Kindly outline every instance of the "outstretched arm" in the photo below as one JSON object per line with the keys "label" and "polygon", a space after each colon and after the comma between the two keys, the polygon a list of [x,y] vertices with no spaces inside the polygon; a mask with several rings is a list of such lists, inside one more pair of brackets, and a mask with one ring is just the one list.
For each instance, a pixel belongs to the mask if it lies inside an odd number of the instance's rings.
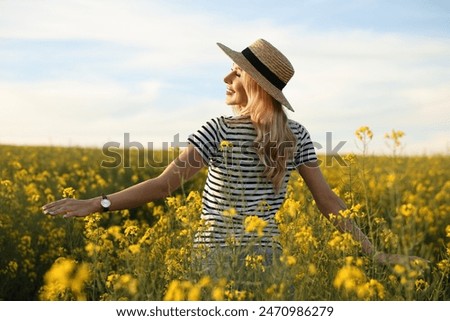
{"label": "outstretched arm", "polygon": [[[163,173],[157,177],[137,184],[118,192],[108,195],[108,198],[111,202],[110,210],[118,210],[134,208],[155,200],[163,198],[169,195],[200,170],[204,166],[201,156],[191,144],[187,149],[165,169]],[[85,216],[102,210],[100,204],[101,196],[85,200],[64,199],[44,205],[42,209],[46,214],[55,215],[64,215],[64,217]]]}
{"label": "outstretched arm", "polygon": [[[354,221],[350,219],[342,217],[338,212],[346,209],[346,205],[331,189],[325,179],[316,161],[311,163],[300,165],[297,169],[307,185],[312,194],[321,213],[333,223],[339,231],[350,233],[356,241],[360,242],[363,253],[370,256],[375,254],[375,250],[372,244],[368,238],[360,229]],[[331,214],[338,219],[332,219],[329,214]]]}
{"label": "outstretched arm", "polygon": [[[346,209],[345,203],[332,191],[322,174],[317,162],[313,162],[298,166],[297,169],[307,185],[311,192],[321,213],[325,216],[342,232],[347,232],[351,234],[355,240],[360,242],[364,255],[372,256],[375,261],[381,264],[405,264],[411,261],[416,262],[424,262],[425,260],[419,257],[385,253],[376,251],[376,250],[366,235],[360,229],[352,219],[342,217],[338,211]],[[340,218],[336,219],[331,219],[330,214]]]}

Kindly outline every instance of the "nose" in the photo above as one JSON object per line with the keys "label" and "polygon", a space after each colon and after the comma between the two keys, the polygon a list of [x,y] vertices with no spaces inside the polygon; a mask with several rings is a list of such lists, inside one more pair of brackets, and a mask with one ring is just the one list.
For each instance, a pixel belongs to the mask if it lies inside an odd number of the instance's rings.
{"label": "nose", "polygon": [[234,71],[232,71],[224,77],[224,82],[228,84],[232,83],[233,75],[234,75]]}

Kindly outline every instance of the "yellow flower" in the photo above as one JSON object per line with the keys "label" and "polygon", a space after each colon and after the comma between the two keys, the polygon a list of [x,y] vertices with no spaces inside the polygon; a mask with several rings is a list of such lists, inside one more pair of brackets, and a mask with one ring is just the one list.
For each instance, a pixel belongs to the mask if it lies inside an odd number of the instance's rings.
{"label": "yellow flower", "polygon": [[258,205],[258,211],[262,213],[269,211],[270,211],[271,207],[269,203],[265,200],[262,200]]}
{"label": "yellow flower", "polygon": [[[384,286],[378,281],[374,279],[367,280],[367,278],[363,271],[358,266],[363,266],[363,260],[352,257],[346,257],[346,265],[339,270],[333,282],[334,287],[343,291],[346,295],[355,294],[360,299],[367,300],[375,298],[384,299],[386,295]],[[356,263],[357,266],[352,265]]]}
{"label": "yellow flower", "polygon": [[212,281],[210,276],[204,276],[198,281],[197,285],[203,288],[203,287],[207,287],[207,286],[211,285],[211,283]]}
{"label": "yellow flower", "polygon": [[116,291],[120,289],[124,289],[128,291],[129,294],[133,295],[137,293],[138,289],[138,283],[136,279],[134,278],[129,274],[123,274],[125,275],[121,275],[114,286],[114,288]]}
{"label": "yellow flower", "polygon": [[8,264],[8,270],[14,274],[17,272],[18,268],[18,263],[15,261],[10,261]]}
{"label": "yellow flower", "polygon": [[386,178],[386,184],[388,187],[392,187],[394,184],[397,178],[395,174],[396,173],[390,173],[392,174],[388,174]]}
{"label": "yellow flower", "polygon": [[86,296],[83,291],[85,282],[89,279],[89,269],[86,263],[78,264],[74,260],[61,257],[57,259],[50,269],[44,276],[44,285],[41,290],[40,299],[45,300],[57,300],[65,298],[67,293],[71,293],[76,300],[86,300]]}
{"label": "yellow flower", "polygon": [[295,256],[289,255],[283,255],[280,259],[280,261],[284,263],[288,266],[292,266],[296,264],[297,262],[297,258],[296,260]]}
{"label": "yellow flower", "polygon": [[398,212],[401,215],[405,217],[409,217],[413,215],[416,211],[416,209],[412,204],[408,203],[409,204],[404,204],[399,207]]}
{"label": "yellow flower", "polygon": [[215,285],[212,289],[211,294],[212,299],[217,301],[221,301],[224,300],[225,296],[225,292],[226,280],[227,279],[221,278]]}
{"label": "yellow flower", "polygon": [[359,243],[355,241],[350,233],[343,233],[338,231],[334,231],[333,234],[333,238],[328,241],[328,245],[335,249],[339,251],[349,251],[360,245]]}
{"label": "yellow flower", "polygon": [[247,255],[245,259],[245,266],[248,267],[253,270],[258,270],[264,272],[265,270],[265,266],[263,265],[264,259],[265,258],[261,255]]}
{"label": "yellow flower", "polygon": [[101,246],[98,245],[91,242],[88,242],[85,246],[85,250],[88,256],[92,256],[100,252],[101,250]]}
{"label": "yellow flower", "polygon": [[181,206],[180,201],[182,200],[178,197],[172,196],[166,198],[167,205],[170,207],[177,208]]}
{"label": "yellow flower", "polygon": [[394,147],[398,147],[401,145],[400,138],[402,138],[405,134],[403,131],[399,130],[395,131],[397,130],[392,129],[391,133],[386,133],[384,137],[392,141],[394,145]]}
{"label": "yellow flower", "polygon": [[301,204],[297,201],[291,198],[289,198],[285,200],[285,201],[282,208],[286,211],[289,216],[289,217],[293,218],[296,217],[301,208]]}
{"label": "yellow flower", "polygon": [[193,285],[189,290],[187,296],[187,300],[192,301],[197,301],[201,299],[201,287],[197,285]]}
{"label": "yellow flower", "polygon": [[311,246],[315,248],[317,247],[318,243],[317,239],[315,238],[313,234],[313,230],[311,226],[301,226],[300,228],[299,226],[299,231],[294,234],[295,239],[295,243],[298,247],[303,249],[306,253]]}
{"label": "yellow flower", "polygon": [[231,218],[237,215],[237,212],[235,208],[230,208],[228,209],[223,211],[223,215],[226,217],[230,217]]}
{"label": "yellow flower", "polygon": [[73,198],[75,195],[75,189],[71,187],[66,187],[68,188],[64,188],[62,194],[63,198]]}
{"label": "yellow flower", "polygon": [[377,280],[371,279],[370,281],[363,284],[357,287],[357,289],[356,293],[358,297],[358,298],[362,299],[367,300],[374,298],[378,298],[383,299],[385,298],[385,290],[383,285],[379,282]]}
{"label": "yellow flower", "polygon": [[437,263],[437,265],[438,269],[445,273],[449,273],[450,271],[450,261],[448,259],[444,259]]}
{"label": "yellow flower", "polygon": [[106,287],[112,289],[114,286],[114,284],[119,277],[120,275],[116,273],[113,273],[108,275],[105,283]]}
{"label": "yellow flower", "polygon": [[350,154],[345,155],[343,159],[344,159],[345,162],[347,162],[347,164],[351,165],[356,163],[357,156],[353,153],[348,153]]}
{"label": "yellow flower", "polygon": [[227,300],[231,300],[242,301],[250,299],[252,297],[252,293],[249,292],[244,290],[240,291],[241,290],[226,290],[225,293]]}
{"label": "yellow flower", "polygon": [[89,279],[90,275],[89,269],[87,264],[85,263],[81,263],[78,267],[75,274],[72,279],[71,285],[71,289],[78,301],[79,300],[86,300],[86,297],[84,293],[83,294],[85,282]]}
{"label": "yellow flower", "polygon": [[136,236],[139,230],[139,228],[137,226],[134,225],[126,227],[124,232],[125,236]]}
{"label": "yellow flower", "polygon": [[106,288],[112,289],[115,291],[121,291],[123,290],[127,292],[131,295],[135,295],[138,291],[138,281],[130,274],[126,274],[122,275],[115,273],[111,273],[113,274],[108,275],[105,285],[108,287]]}
{"label": "yellow flower", "polygon": [[220,145],[219,150],[221,150],[222,151],[227,150],[233,147],[233,144],[229,141],[224,140],[220,142]]}
{"label": "yellow flower", "polygon": [[356,287],[365,281],[365,277],[364,273],[360,269],[354,266],[348,265],[341,268],[337,273],[335,278],[333,282],[334,287],[340,289],[338,288],[343,288],[347,292],[355,291],[358,288]]}
{"label": "yellow flower", "polygon": [[423,291],[429,288],[429,283],[422,279],[419,279],[415,281],[415,285],[416,289],[417,292],[422,291]]}
{"label": "yellow flower", "polygon": [[368,126],[362,126],[354,132],[356,136],[359,140],[365,142],[363,141],[371,140],[373,137],[373,133]]}
{"label": "yellow flower", "polygon": [[308,266],[308,273],[311,275],[316,275],[317,271],[317,269],[315,265],[311,263]]}
{"label": "yellow flower", "polygon": [[394,248],[398,245],[399,241],[399,236],[392,231],[392,230],[385,228],[383,228],[380,232],[380,239],[384,242],[385,246],[390,246],[393,248]]}
{"label": "yellow flower", "polygon": [[133,244],[128,247],[128,248],[132,254],[136,254],[140,252],[140,245],[138,244]]}
{"label": "yellow flower", "polygon": [[0,183],[0,185],[7,187],[11,187],[13,185],[11,181],[9,180],[1,180]]}
{"label": "yellow flower", "polygon": [[165,302],[166,301],[179,301],[184,300],[185,296],[184,295],[184,290],[181,286],[181,281],[177,280],[173,280],[169,285],[168,289],[164,297]]}
{"label": "yellow flower", "polygon": [[262,219],[257,216],[249,216],[245,218],[244,223],[245,230],[247,233],[251,233],[256,231],[259,237],[262,237],[264,234],[263,230],[267,225],[268,223]]}
{"label": "yellow flower", "polygon": [[406,270],[406,269],[403,265],[397,264],[396,264],[393,269],[394,271],[397,275],[401,275],[405,274]]}
{"label": "yellow flower", "polygon": [[[202,289],[211,286],[211,278],[208,276],[204,276],[195,284],[187,280],[183,281],[177,280],[172,280],[170,283],[166,293],[163,300],[170,301],[176,301],[187,300],[196,301],[201,300]],[[221,295],[219,290],[217,290],[214,295],[216,300],[220,299]],[[219,281],[220,285],[222,283]]]}
{"label": "yellow flower", "polygon": [[284,291],[285,291],[286,286],[283,282],[279,284],[273,284],[269,287],[266,290],[266,292],[269,297],[269,298],[280,301],[281,300],[283,300]]}
{"label": "yellow flower", "polygon": [[[109,235],[113,236],[114,239],[118,240],[122,239],[123,235],[121,233],[121,228],[123,227],[115,225],[108,228],[107,231]],[[105,237],[108,235],[106,234],[103,236]]]}
{"label": "yellow flower", "polygon": [[224,289],[220,287],[215,287],[212,291],[211,295],[213,300],[218,301],[222,301],[224,298]]}

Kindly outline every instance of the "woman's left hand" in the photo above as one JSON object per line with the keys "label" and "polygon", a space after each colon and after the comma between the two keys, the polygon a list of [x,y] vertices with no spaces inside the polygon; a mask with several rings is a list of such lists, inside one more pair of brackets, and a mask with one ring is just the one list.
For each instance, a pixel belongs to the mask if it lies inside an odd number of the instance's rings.
{"label": "woman's left hand", "polygon": [[398,264],[402,265],[419,266],[424,268],[428,266],[430,262],[429,261],[417,256],[412,256],[397,254],[393,254],[378,252],[373,256],[374,261],[379,264],[384,265],[394,265]]}

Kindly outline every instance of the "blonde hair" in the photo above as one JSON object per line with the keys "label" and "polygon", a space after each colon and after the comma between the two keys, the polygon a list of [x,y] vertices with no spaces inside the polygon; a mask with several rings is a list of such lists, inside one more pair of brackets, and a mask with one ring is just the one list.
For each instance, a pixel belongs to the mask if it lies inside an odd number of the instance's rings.
{"label": "blonde hair", "polygon": [[271,96],[249,75],[242,70],[241,77],[247,95],[248,101],[246,106],[234,109],[238,114],[244,116],[249,116],[255,127],[257,135],[255,143],[260,160],[265,166],[263,174],[273,183],[275,192],[279,192],[284,179],[288,160],[292,159],[296,142],[296,138],[288,125],[288,119],[281,104]]}

